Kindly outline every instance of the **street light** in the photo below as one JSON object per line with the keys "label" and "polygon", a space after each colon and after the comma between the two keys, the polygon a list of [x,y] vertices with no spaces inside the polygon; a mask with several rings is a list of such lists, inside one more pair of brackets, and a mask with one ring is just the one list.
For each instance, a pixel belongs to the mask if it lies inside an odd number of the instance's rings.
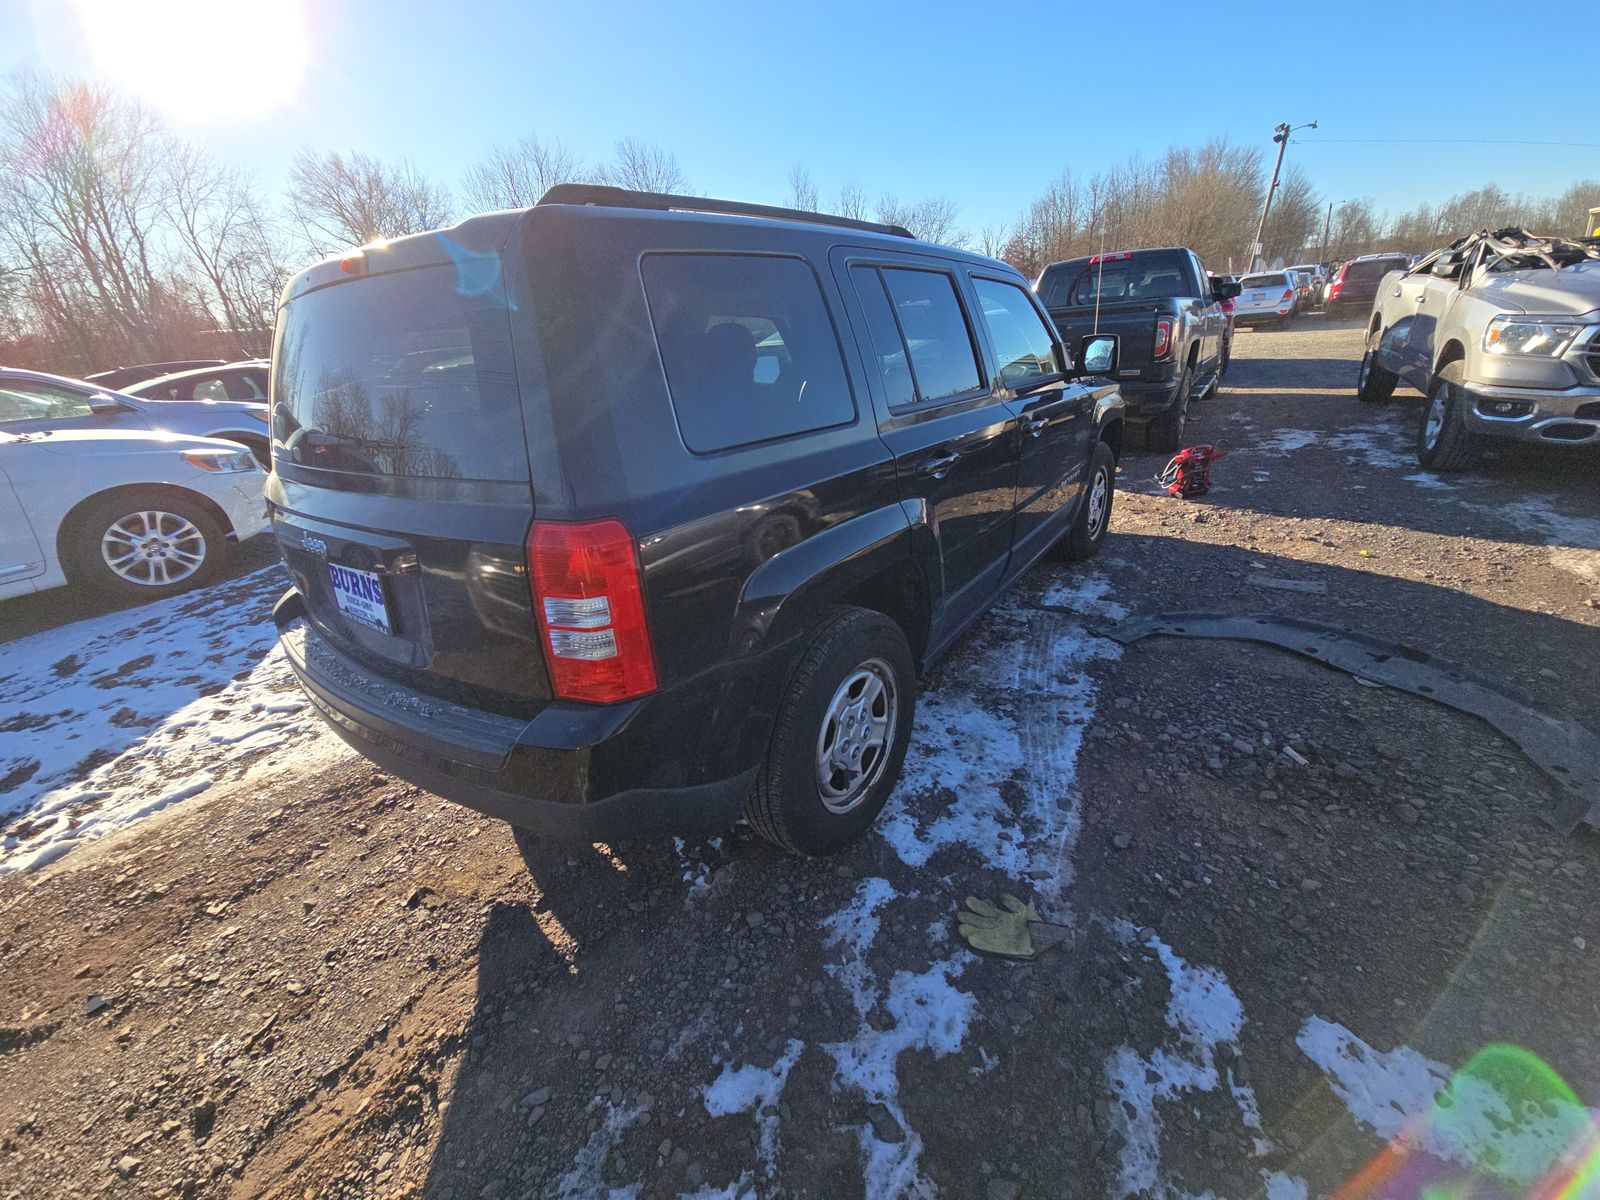
{"label": "street light", "polygon": [[1293,127],[1285,122],[1275,126],[1273,140],[1278,146],[1277,158],[1255,235],[1247,257],[1250,271],[1255,271],[1256,258],[1263,250],[1262,238],[1272,199],[1278,185],[1284,154],[1291,134],[1299,129],[1319,127],[1317,121]]}

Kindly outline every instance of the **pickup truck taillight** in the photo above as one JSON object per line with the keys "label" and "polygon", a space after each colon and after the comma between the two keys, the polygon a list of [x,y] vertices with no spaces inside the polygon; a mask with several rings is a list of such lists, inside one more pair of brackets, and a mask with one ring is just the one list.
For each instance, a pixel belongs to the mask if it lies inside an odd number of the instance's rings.
{"label": "pickup truck taillight", "polygon": [[526,547],[532,600],[544,644],[553,693],[559,699],[611,704],[646,694],[657,688],[656,664],[645,612],[640,569],[634,540],[622,522],[610,519],[587,523],[535,521],[529,530]]}
{"label": "pickup truck taillight", "polygon": [[1163,317],[1157,319],[1155,325],[1153,357],[1159,359],[1170,353],[1173,348],[1174,321],[1170,318]]}

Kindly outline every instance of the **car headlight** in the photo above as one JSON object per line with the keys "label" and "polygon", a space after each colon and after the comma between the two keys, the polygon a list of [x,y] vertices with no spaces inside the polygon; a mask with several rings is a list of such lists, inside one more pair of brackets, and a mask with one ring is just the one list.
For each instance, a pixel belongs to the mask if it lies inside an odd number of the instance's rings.
{"label": "car headlight", "polygon": [[270,423],[270,411],[264,408],[262,409],[246,409],[244,414],[264,424]]}
{"label": "car headlight", "polygon": [[1484,335],[1483,348],[1488,353],[1502,355],[1522,355],[1557,357],[1564,353],[1585,326],[1569,319],[1501,315],[1492,319]]}
{"label": "car headlight", "polygon": [[234,451],[226,450],[195,450],[182,452],[182,458],[189,464],[203,471],[214,473],[243,473],[255,470],[255,462],[250,452],[244,449]]}

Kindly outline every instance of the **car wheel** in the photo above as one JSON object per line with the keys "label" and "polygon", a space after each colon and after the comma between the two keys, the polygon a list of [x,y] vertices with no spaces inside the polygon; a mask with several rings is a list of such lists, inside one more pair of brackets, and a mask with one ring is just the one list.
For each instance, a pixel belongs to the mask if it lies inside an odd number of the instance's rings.
{"label": "car wheel", "polygon": [[1153,418],[1146,427],[1146,446],[1151,450],[1172,453],[1182,448],[1184,432],[1186,427],[1191,379],[1190,369],[1186,367],[1180,380],[1174,403],[1168,411]]}
{"label": "car wheel", "polygon": [[813,631],[782,697],[767,755],[746,805],[746,817],[760,836],[787,850],[808,857],[840,850],[865,832],[882,808],[899,776],[911,731],[915,700],[915,674],[909,647],[901,627],[880,613],[856,608],[836,608]]}
{"label": "car wheel", "polygon": [[1375,347],[1366,350],[1358,367],[1357,398],[1364,402],[1374,404],[1387,402],[1391,399],[1398,383],[1398,377],[1392,372],[1377,364]]}
{"label": "car wheel", "polygon": [[92,502],[71,520],[64,549],[72,564],[71,573],[76,582],[131,599],[153,599],[182,592],[210,581],[218,572],[230,549],[220,524],[198,501],[173,490],[131,489]]}
{"label": "car wheel", "polygon": [[1416,451],[1418,461],[1423,467],[1442,472],[1464,471],[1476,464],[1482,448],[1483,438],[1466,426],[1463,406],[1470,401],[1462,384],[1460,363],[1453,363],[1446,366],[1433,381],[1419,424]]}
{"label": "car wheel", "polygon": [[1091,458],[1087,487],[1072,528],[1059,544],[1060,553],[1067,561],[1085,561],[1095,556],[1104,541],[1109,527],[1114,497],[1116,462],[1110,447],[1104,442],[1098,442]]}

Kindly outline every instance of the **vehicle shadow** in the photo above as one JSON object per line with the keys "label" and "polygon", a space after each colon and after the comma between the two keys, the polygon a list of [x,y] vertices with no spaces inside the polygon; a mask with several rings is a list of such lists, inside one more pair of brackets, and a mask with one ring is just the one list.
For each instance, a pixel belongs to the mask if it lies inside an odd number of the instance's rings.
{"label": "vehicle shadow", "polygon": [[[114,612],[140,608],[153,602],[100,593],[92,589],[70,585],[0,601],[0,644],[77,621]],[[214,583],[184,595],[193,596],[202,595],[223,583],[251,573],[278,561],[276,541],[270,536],[259,536],[235,548],[225,570]]]}

